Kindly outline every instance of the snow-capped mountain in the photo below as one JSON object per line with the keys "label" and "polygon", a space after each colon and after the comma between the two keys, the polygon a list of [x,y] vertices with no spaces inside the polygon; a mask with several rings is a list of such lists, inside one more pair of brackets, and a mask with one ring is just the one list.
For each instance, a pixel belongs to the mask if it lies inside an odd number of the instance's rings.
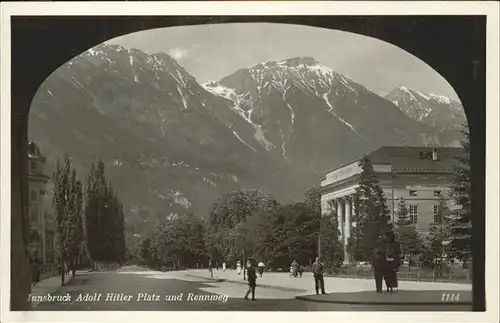
{"label": "snow-capped mountain", "polygon": [[261,131],[267,147],[279,151],[287,162],[312,170],[330,169],[332,164],[347,162],[351,156],[358,155],[382,145],[416,145],[441,143],[434,128],[413,120],[400,111],[391,103],[343,75],[337,73],[310,57],[298,57],[280,61],[263,63],[250,68],[242,69],[218,81],[204,84],[205,89],[234,102],[233,109],[238,111],[245,120]]}
{"label": "snow-capped mountain", "polygon": [[395,104],[403,112],[413,119],[437,128],[445,130],[457,129],[461,129],[466,120],[465,112],[461,103],[444,96],[430,93],[423,93],[414,89],[410,89],[400,85],[389,93],[386,98]]}
{"label": "snow-capped mountain", "polygon": [[84,177],[91,161],[100,156],[106,164],[107,171],[127,210],[127,223],[132,233],[139,233],[163,218],[187,211],[205,216],[211,203],[224,193],[240,188],[258,188],[285,202],[300,199],[306,188],[319,182],[326,172],[383,145],[416,145],[440,143],[439,132],[432,126],[410,118],[392,103],[344,76],[333,71],[311,58],[294,58],[276,62],[268,62],[240,70],[218,81],[202,85],[171,57],[162,53],[150,55],[138,50],[103,44],[85,52],[62,66],[46,79],[35,96],[31,109],[29,135],[49,158],[49,163],[68,152]]}

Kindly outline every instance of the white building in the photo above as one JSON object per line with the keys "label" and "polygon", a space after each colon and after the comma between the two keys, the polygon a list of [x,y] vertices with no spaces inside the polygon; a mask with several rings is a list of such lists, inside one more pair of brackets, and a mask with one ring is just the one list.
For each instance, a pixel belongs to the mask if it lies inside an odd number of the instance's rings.
{"label": "white building", "polygon": [[37,260],[44,264],[56,262],[56,226],[52,211],[52,202],[47,190],[48,183],[50,178],[45,172],[45,167],[46,159],[41,153],[39,147],[32,142],[28,143],[28,163],[29,191],[29,204],[30,224],[29,247],[32,259]]}
{"label": "white building", "polygon": [[[440,200],[444,199],[452,209],[453,204],[450,198],[452,167],[459,163],[455,158],[461,155],[461,149],[444,147],[435,148],[423,147],[383,147],[366,156],[373,166],[376,178],[378,179],[387,199],[387,203],[392,216],[392,221],[396,221],[395,212],[401,198],[405,199],[409,208],[410,220],[420,232],[427,232],[430,224],[436,221],[435,217],[438,213]],[[340,237],[345,251],[352,228],[357,225],[353,219],[356,207],[353,202],[356,188],[359,187],[359,180],[362,170],[362,156],[348,164],[327,173],[320,187],[322,215],[335,213],[338,218]],[[346,251],[345,262],[349,262],[349,257]]]}

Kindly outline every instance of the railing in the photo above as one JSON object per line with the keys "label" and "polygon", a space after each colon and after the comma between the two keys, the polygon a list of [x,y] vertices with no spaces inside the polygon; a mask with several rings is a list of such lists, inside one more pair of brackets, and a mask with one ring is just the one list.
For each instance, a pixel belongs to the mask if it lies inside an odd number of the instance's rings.
{"label": "railing", "polygon": [[96,271],[100,271],[115,270],[119,268],[120,268],[120,264],[112,262],[108,263],[95,261],[92,264],[92,270]]}
{"label": "railing", "polygon": [[[436,282],[471,283],[472,279],[470,272],[470,270],[461,268],[430,268],[408,267],[400,267],[397,274],[399,280]],[[362,278],[373,278],[373,270],[370,268],[348,267],[331,267],[326,270],[326,274],[329,276],[339,277]]]}

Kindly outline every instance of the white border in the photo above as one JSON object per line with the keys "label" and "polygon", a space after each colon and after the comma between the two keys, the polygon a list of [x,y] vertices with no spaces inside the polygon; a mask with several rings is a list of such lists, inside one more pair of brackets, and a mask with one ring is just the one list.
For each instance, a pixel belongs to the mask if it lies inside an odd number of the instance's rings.
{"label": "white border", "polygon": [[[498,200],[499,184],[499,87],[499,3],[494,1],[483,2],[421,1],[325,2],[287,2],[283,1],[247,2],[195,2],[19,2],[1,3],[1,97],[1,196],[1,279],[1,322],[100,322],[104,317],[111,322],[124,322],[181,321],[201,319],[205,322],[236,321],[240,323],[259,320],[297,322],[323,321],[330,322],[383,320],[389,322],[498,322],[499,249],[498,226],[499,204]],[[268,312],[88,312],[9,312],[10,270],[10,85],[10,17],[14,15],[42,16],[47,15],[108,15],[112,16],[131,15],[139,16],[172,15],[346,15],[487,15],[487,105],[486,214],[486,276],[487,312],[356,312],[296,312],[290,313]]]}

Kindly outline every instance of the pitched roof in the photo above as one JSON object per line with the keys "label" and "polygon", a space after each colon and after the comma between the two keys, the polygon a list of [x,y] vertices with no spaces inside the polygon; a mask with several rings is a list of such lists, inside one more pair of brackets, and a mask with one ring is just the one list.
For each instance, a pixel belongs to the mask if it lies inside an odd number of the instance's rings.
{"label": "pitched roof", "polygon": [[[463,155],[462,148],[446,147],[426,147],[404,146],[385,146],[367,155],[367,157],[372,164],[391,164],[393,172],[450,172],[455,165],[459,165],[461,163],[456,158]],[[432,155],[433,149],[436,149],[438,160],[432,160]],[[430,156],[430,158],[425,158],[425,156]]]}

